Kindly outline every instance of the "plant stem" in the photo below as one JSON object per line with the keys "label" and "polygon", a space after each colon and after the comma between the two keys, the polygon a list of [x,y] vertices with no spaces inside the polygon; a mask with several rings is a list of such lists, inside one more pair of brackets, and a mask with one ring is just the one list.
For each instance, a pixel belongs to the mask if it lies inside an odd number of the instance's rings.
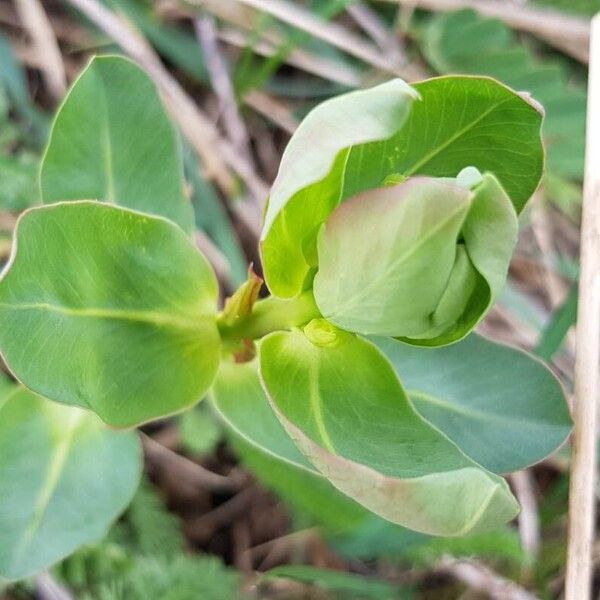
{"label": "plant stem", "polygon": [[218,324],[224,348],[236,348],[243,339],[256,340],[272,332],[306,324],[309,320],[322,316],[315,302],[312,290],[309,290],[292,299],[282,299],[272,296],[257,302],[249,315],[241,317],[232,325],[227,325],[221,321]]}
{"label": "plant stem", "polygon": [[591,576],[592,546],[594,537],[595,507],[597,424],[598,403],[600,388],[599,370],[600,350],[600,173],[598,169],[600,156],[600,13],[592,21],[591,32],[586,154],[581,234],[581,272],[579,282],[579,302],[576,337],[574,423],[569,512],[569,533],[565,595],[565,600],[588,600],[591,596]]}

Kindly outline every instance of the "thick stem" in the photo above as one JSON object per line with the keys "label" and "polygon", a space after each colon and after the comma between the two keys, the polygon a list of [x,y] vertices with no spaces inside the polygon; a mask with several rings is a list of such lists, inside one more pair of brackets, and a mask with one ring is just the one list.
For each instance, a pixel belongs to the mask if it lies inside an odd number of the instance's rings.
{"label": "thick stem", "polygon": [[243,339],[255,340],[275,331],[288,329],[303,325],[313,319],[321,316],[311,289],[292,299],[282,299],[272,296],[257,302],[249,315],[239,318],[233,325],[228,325],[220,321],[218,324],[224,348],[237,348]]}

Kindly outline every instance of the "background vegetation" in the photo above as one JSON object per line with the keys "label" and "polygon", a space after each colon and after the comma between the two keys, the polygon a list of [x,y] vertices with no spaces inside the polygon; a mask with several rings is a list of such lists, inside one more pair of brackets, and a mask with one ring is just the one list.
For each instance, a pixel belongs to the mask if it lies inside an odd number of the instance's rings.
{"label": "background vegetation", "polygon": [[[574,362],[571,326],[575,317],[579,218],[585,130],[587,18],[600,8],[600,0],[457,1],[255,0],[1,0],[0,5],[0,254],[6,261],[18,212],[39,202],[37,163],[48,133],[49,117],[91,54],[127,54],[139,62],[157,82],[180,129],[185,150],[187,190],[195,210],[198,242],[217,270],[224,298],[244,280],[247,259],[260,271],[256,246],[262,203],[276,172],[283,148],[302,116],[314,105],[335,94],[399,76],[411,82],[444,73],[486,74],[517,89],[529,91],[546,109],[547,172],[542,187],[520,220],[520,241],[502,299],[480,329],[490,336],[533,351],[550,362],[570,391]],[[146,477],[131,507],[104,540],[83,549],[41,578],[4,588],[2,598],[164,600],[262,598],[559,598],[564,576],[569,447],[529,470],[515,474],[510,482],[524,509],[516,523],[494,532],[458,539],[438,539],[410,532],[338,505],[318,480],[286,468],[226,434],[207,406],[201,404],[190,413],[144,428]]]}

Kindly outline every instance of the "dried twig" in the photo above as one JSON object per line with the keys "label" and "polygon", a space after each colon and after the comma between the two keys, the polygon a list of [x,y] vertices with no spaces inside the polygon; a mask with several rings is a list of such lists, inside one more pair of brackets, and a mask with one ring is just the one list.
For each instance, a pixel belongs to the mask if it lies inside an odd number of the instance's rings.
{"label": "dried twig", "polygon": [[249,137],[244,123],[238,111],[235,95],[226,64],[218,47],[217,30],[213,16],[205,15],[194,19],[194,27],[202,48],[204,58],[213,88],[218,98],[222,119],[223,127],[233,147],[246,161],[249,167],[254,168],[250,148]]}
{"label": "dried twig", "polygon": [[141,437],[145,453],[147,460],[155,463],[159,463],[164,467],[172,474],[177,473],[179,478],[191,484],[210,490],[232,490],[237,488],[237,483],[230,478],[213,472],[206,469],[197,463],[163,446],[148,435],[141,433]]}
{"label": "dried twig", "polygon": [[516,496],[521,506],[521,511],[518,518],[520,536],[522,545],[530,557],[535,559],[539,553],[540,541],[540,535],[539,518],[534,487],[534,481],[531,472],[527,470],[521,470],[512,474],[511,478],[515,491]]}
{"label": "dried twig", "polygon": [[405,5],[411,8],[416,7],[434,11],[452,11],[464,8],[471,8],[486,16],[498,18],[511,27],[534,35],[574,57],[582,62],[588,62],[589,20],[565,14],[558,11],[537,8],[532,6],[503,0],[382,0],[386,2]]}
{"label": "dried twig", "polygon": [[36,591],[40,600],[74,600],[74,599],[70,592],[64,587],[55,581],[51,574],[45,571],[36,578]]}
{"label": "dried twig", "polygon": [[319,529],[315,527],[294,531],[251,547],[245,551],[255,558],[263,556],[271,550],[273,546],[282,543],[294,543],[303,542],[307,539],[319,535]]}
{"label": "dried twig", "polygon": [[581,234],[581,244],[578,316],[576,334],[574,425],[569,512],[569,539],[567,555],[566,600],[588,600],[591,593],[591,553],[594,536],[595,512],[595,490],[597,474],[597,437],[598,403],[600,391],[599,365],[600,359],[600,173],[598,169],[600,156],[600,12],[592,21],[588,94],[587,135]]}
{"label": "dried twig", "polygon": [[[329,60],[325,57],[320,57],[302,48],[295,48],[287,52],[283,62],[299,69],[318,76],[330,81],[351,87],[358,87],[361,82],[361,77],[359,72],[349,65]],[[278,51],[278,46],[286,43],[275,36],[269,35],[267,40],[263,34],[258,41],[253,39],[254,34],[247,34],[234,28],[225,28],[220,31],[219,38],[234,46],[242,48],[251,47],[254,53],[268,57],[275,55]]]}
{"label": "dried twig", "polygon": [[195,239],[198,249],[204,254],[214,270],[221,284],[232,290],[231,277],[231,266],[227,258],[206,235],[203,231],[195,230]]}
{"label": "dried twig", "polygon": [[281,102],[265,93],[258,90],[252,90],[244,96],[244,102],[252,108],[288,133],[292,134],[298,126],[299,122],[289,109]]}
{"label": "dried twig", "polygon": [[384,55],[374,46],[339,24],[322,20],[300,5],[291,3],[286,0],[236,0],[274,17],[281,21],[324,41],[373,66],[384,71],[400,74],[402,66],[391,60],[389,56]]}
{"label": "dried twig", "polygon": [[201,531],[208,527],[215,529],[225,524],[230,523],[245,513],[248,509],[249,504],[254,497],[259,493],[259,489],[254,484],[239,491],[238,493],[209,512],[203,514],[194,520],[191,526],[194,531]]}
{"label": "dried twig", "polygon": [[398,37],[394,33],[366,3],[360,1],[349,5],[346,10],[360,28],[364,30],[377,45],[384,54],[388,56],[391,62],[401,65],[407,62]]}
{"label": "dried twig", "polygon": [[66,77],[65,68],[55,34],[41,2],[37,0],[15,0],[15,4],[24,27],[27,31],[34,47],[37,65],[40,69],[49,92],[56,101],[61,100],[66,92]]}
{"label": "dried twig", "polygon": [[445,557],[435,569],[439,572],[448,574],[464,584],[474,591],[485,594],[493,600],[536,600],[535,596],[515,583],[504,578],[487,567],[475,560],[457,559],[450,557]]}

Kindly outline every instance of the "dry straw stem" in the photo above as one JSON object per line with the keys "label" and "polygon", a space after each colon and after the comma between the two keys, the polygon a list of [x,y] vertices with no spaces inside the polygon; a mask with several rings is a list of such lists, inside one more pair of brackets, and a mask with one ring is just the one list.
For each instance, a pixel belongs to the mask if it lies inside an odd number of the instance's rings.
{"label": "dry straw stem", "polygon": [[407,62],[399,37],[397,37],[394,30],[389,28],[380,18],[378,14],[367,5],[360,1],[348,6],[346,10],[355,22],[364,32],[368,34],[377,45],[381,51],[387,54],[394,63],[403,64]]}
{"label": "dry straw stem", "polygon": [[592,20],[588,90],[587,135],[581,234],[581,267],[579,283],[579,303],[576,336],[574,424],[569,513],[569,532],[565,596],[566,600],[586,600],[590,598],[591,572],[591,557],[594,534],[595,512],[595,489],[597,473],[596,460],[598,403],[600,390],[599,372],[600,356],[600,172],[598,168],[600,162],[600,13]]}
{"label": "dry straw stem", "polygon": [[[213,179],[227,196],[236,195],[236,185],[230,167],[241,177],[254,197],[261,200],[267,197],[268,187],[254,172],[244,159],[237,153],[227,141],[222,139],[214,126],[162,64],[155,52],[140,33],[128,22],[110,11],[96,0],[68,0],[69,3],[81,12],[117,43],[146,70],[164,97],[167,107],[184,134],[203,162],[206,176]],[[255,210],[256,219],[248,223],[256,230],[255,222],[260,220],[259,210]]]}
{"label": "dry straw stem", "polygon": [[35,50],[35,56],[37,65],[40,69],[48,90],[54,99],[58,101],[62,99],[66,92],[66,75],[61,53],[52,27],[40,0],[15,0],[16,7],[23,25],[27,32]]}
{"label": "dry straw stem", "polygon": [[217,29],[212,15],[204,15],[194,19],[194,25],[214,91],[218,98],[220,114],[223,127],[230,141],[237,152],[241,154],[250,166],[254,168],[250,147],[250,139],[244,123],[239,113],[234,88],[229,75],[226,62],[222,56],[217,38]]}
{"label": "dry straw stem", "polygon": [[521,511],[518,518],[519,529],[521,544],[530,557],[535,559],[539,555],[540,541],[540,535],[539,518],[535,490],[535,482],[530,470],[523,470],[513,473],[511,479],[515,492],[517,498],[521,506]]}
{"label": "dry straw stem", "polygon": [[449,575],[461,582],[474,591],[483,594],[493,600],[537,600],[535,596],[515,583],[502,577],[484,565],[474,560],[460,559],[446,557],[441,561],[436,570]]}
{"label": "dry straw stem", "polygon": [[377,48],[337,23],[324,21],[300,5],[283,0],[237,0],[237,1],[274,17],[281,21],[324,41],[369,64],[384,71],[397,72],[399,65],[394,63]]}
{"label": "dry straw stem", "polygon": [[185,457],[162,445],[147,434],[141,433],[141,438],[146,458],[150,463],[160,464],[172,474],[176,474],[181,480],[204,489],[219,491],[228,491],[237,489],[238,485],[233,479],[213,472],[206,469],[199,464]]}
{"label": "dry straw stem", "polygon": [[280,101],[265,93],[259,90],[252,90],[244,96],[244,102],[257,112],[291,135],[297,129],[299,122],[288,107]]}
{"label": "dry straw stem", "polygon": [[40,600],[74,600],[74,598],[68,590],[57,582],[50,573],[45,572],[36,577],[36,591],[37,595]]}
{"label": "dry straw stem", "polygon": [[[284,63],[327,80],[351,87],[359,87],[361,83],[361,75],[354,67],[322,57],[300,48],[295,48],[286,53]],[[234,28],[222,28],[219,33],[219,38],[231,45],[243,49],[250,47],[255,54],[262,56],[269,57],[278,53],[278,47],[286,43],[276,36],[269,34],[268,39],[264,39],[264,33],[259,40],[255,40],[256,34],[246,33]]]}
{"label": "dry straw stem", "polygon": [[[400,76],[410,81],[422,78],[421,72],[412,65],[406,65],[393,53],[383,52],[377,47],[338,23],[329,22],[315,15],[301,5],[284,0],[239,0],[224,2],[220,0],[184,0],[185,5],[206,10],[225,21],[243,29],[252,31],[254,36],[256,31],[261,31],[260,15],[269,15],[335,47],[348,54],[385,73]],[[285,45],[285,40],[278,41],[271,31],[260,36],[262,41]],[[355,87],[360,85],[360,74],[356,82],[352,74],[346,83]],[[336,63],[336,69],[347,69],[343,64]],[[289,63],[291,63],[296,50],[291,50]],[[317,59],[313,56],[311,62],[312,67]],[[329,79],[336,82],[335,73]]]}
{"label": "dry straw stem", "polygon": [[464,8],[473,8],[483,15],[500,19],[512,28],[533,34],[582,62],[588,62],[588,46],[590,30],[589,20],[565,14],[558,11],[536,8],[532,6],[504,0],[379,0],[381,1],[434,11],[452,11]]}

